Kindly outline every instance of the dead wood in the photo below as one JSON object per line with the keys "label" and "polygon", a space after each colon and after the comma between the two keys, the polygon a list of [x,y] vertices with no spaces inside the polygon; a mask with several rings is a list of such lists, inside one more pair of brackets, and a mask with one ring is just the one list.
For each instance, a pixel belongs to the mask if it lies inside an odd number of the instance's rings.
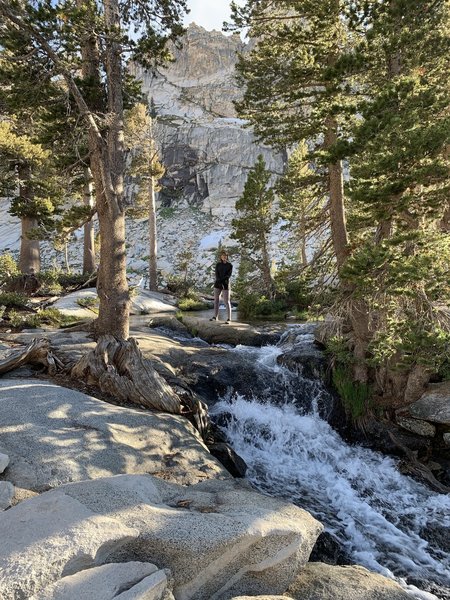
{"label": "dead wood", "polygon": [[85,355],[80,360],[71,370],[71,377],[84,381],[89,384],[98,386],[102,391],[111,395],[120,400],[127,401],[153,409],[180,415],[182,411],[180,399],[166,382],[155,370],[150,360],[144,358],[139,349],[137,342],[132,338],[126,341],[119,341],[112,336],[106,335],[98,339],[96,348]]}
{"label": "dead wood", "polygon": [[393,442],[405,455],[408,462],[407,466],[409,474],[427,483],[431,488],[440,493],[446,494],[450,492],[450,488],[439,482],[433,474],[430,468],[417,459],[417,451],[410,450],[398,440],[392,432],[388,433]]}
{"label": "dead wood", "polygon": [[13,370],[25,364],[39,364],[45,366],[51,375],[63,367],[62,361],[52,353],[48,339],[44,338],[39,339],[35,338],[28,346],[13,351],[4,359],[0,361],[0,375]]}

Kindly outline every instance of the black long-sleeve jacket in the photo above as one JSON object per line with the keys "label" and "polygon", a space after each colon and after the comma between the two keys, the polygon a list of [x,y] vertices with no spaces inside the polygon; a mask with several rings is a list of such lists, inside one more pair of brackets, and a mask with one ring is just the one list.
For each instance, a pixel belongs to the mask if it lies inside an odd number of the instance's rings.
{"label": "black long-sleeve jacket", "polygon": [[216,264],[215,271],[215,280],[214,287],[218,289],[229,290],[229,279],[231,276],[233,267],[229,261],[225,262],[220,261],[220,262]]}

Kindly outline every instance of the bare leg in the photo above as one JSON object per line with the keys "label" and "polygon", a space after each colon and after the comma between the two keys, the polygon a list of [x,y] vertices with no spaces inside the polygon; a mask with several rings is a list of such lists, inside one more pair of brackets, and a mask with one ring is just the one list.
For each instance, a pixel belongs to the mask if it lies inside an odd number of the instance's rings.
{"label": "bare leg", "polygon": [[226,290],[223,290],[223,299],[225,304],[227,308],[228,321],[231,321],[231,310],[230,293],[230,289]]}
{"label": "bare leg", "polygon": [[219,288],[214,288],[214,318],[218,318],[219,307],[219,303],[220,295],[222,290],[218,289]]}

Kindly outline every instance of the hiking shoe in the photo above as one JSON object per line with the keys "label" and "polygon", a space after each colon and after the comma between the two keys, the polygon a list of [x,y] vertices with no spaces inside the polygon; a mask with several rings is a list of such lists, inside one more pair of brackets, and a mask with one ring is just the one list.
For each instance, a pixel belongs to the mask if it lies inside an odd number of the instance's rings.
{"label": "hiking shoe", "polygon": [[208,320],[212,321],[218,321],[218,317],[213,317]]}
{"label": "hiking shoe", "polygon": [[226,320],[225,323],[225,324],[229,324],[232,322],[230,320]]}

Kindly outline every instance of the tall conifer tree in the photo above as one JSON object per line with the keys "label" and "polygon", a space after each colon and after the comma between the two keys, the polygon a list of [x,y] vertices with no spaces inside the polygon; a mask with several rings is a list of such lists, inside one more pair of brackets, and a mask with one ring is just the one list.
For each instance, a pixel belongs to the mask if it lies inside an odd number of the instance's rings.
{"label": "tall conifer tree", "polygon": [[239,241],[245,257],[259,274],[262,285],[262,291],[272,298],[275,292],[271,269],[271,258],[269,252],[269,236],[275,221],[274,208],[274,192],[269,183],[271,175],[267,169],[262,155],[258,155],[256,164],[249,172],[242,195],[236,203],[237,216],[232,222],[233,232],[231,237]]}

